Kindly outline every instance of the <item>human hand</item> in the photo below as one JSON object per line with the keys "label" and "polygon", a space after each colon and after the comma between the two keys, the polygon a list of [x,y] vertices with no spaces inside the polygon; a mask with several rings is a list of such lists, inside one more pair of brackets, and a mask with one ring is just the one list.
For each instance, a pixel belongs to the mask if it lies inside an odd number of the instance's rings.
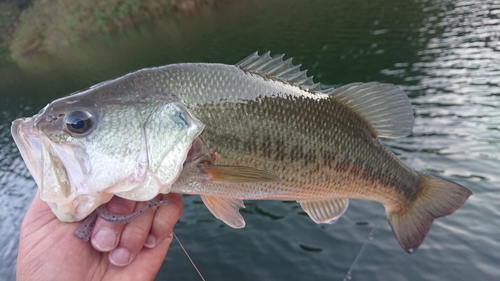
{"label": "human hand", "polygon": [[[81,222],[65,223],[58,220],[50,209],[47,203],[42,202],[38,191],[26,214],[21,228],[17,266],[17,280],[153,280],[160,268],[165,257],[173,237],[172,230],[179,218],[183,208],[181,196],[177,194],[171,194],[159,195],[156,199],[170,201],[169,205],[150,209],[128,224],[118,224],[105,221],[99,217],[92,232],[91,243],[79,240],[73,233]],[[115,197],[106,205],[109,212],[123,215],[132,213],[149,202],[137,202]]]}

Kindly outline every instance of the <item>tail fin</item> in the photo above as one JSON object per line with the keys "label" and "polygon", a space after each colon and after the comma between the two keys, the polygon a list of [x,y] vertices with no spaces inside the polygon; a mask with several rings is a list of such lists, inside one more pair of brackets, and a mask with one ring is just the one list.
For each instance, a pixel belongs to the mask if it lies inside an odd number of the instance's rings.
{"label": "tail fin", "polygon": [[421,182],[420,185],[421,191],[412,202],[405,207],[400,209],[387,209],[387,215],[394,234],[399,243],[408,253],[412,253],[420,246],[428,232],[434,219],[452,214],[455,211],[462,206],[469,196],[472,195],[471,191],[461,185],[435,177],[420,173]]}

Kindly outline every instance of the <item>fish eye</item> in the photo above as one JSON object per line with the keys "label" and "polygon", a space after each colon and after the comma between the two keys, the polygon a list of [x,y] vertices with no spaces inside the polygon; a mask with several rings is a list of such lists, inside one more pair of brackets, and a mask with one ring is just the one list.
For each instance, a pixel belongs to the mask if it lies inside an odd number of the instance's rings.
{"label": "fish eye", "polygon": [[80,136],[84,135],[90,131],[93,127],[94,123],[94,119],[91,113],[85,110],[79,109],[74,111],[73,111],[67,115],[65,121],[66,125],[66,129],[75,136]]}

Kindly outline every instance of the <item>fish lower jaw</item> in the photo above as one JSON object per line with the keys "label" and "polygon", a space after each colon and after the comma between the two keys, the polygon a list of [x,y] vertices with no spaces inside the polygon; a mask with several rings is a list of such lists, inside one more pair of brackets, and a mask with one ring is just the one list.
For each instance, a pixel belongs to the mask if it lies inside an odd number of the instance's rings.
{"label": "fish lower jaw", "polygon": [[82,194],[75,197],[70,200],[66,200],[63,202],[54,202],[46,201],[50,207],[52,211],[58,219],[64,222],[73,222],[80,221],[84,219],[90,214],[99,206],[103,204],[108,202],[115,195],[111,194],[102,192],[100,193],[90,195],[86,194]]}
{"label": "fish lower jaw", "polygon": [[67,222],[73,222],[77,221],[76,217],[75,216],[71,211],[72,207],[69,207],[69,204],[58,204],[54,202],[47,202],[52,211],[60,221]]}

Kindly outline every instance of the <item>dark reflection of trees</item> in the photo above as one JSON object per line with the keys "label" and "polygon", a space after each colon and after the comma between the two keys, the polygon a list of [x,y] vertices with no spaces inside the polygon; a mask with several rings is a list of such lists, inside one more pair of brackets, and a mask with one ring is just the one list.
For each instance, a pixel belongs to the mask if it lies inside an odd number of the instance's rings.
{"label": "dark reflection of trees", "polygon": [[96,76],[96,68],[101,69],[109,78],[137,68],[174,62],[191,61],[205,61],[234,63],[255,50],[264,51],[270,50],[274,53],[284,53],[302,63],[317,79],[329,84],[346,83],[354,81],[385,80],[387,76],[379,73],[381,69],[388,69],[399,63],[411,63],[417,60],[416,52],[424,43],[419,31],[425,19],[436,12],[432,10],[423,11],[422,4],[411,1],[391,1],[387,0],[367,1],[328,1],[289,1],[281,0],[271,1],[258,0],[254,1],[233,1],[210,12],[179,20],[168,19],[137,28],[133,27],[124,34],[88,37],[84,42],[63,47],[59,44],[46,44],[51,57],[40,59],[36,57],[18,58],[17,63],[24,69],[38,75],[42,72],[50,72],[50,68],[64,69],[66,73],[74,73],[77,65],[80,78],[89,72]]}

